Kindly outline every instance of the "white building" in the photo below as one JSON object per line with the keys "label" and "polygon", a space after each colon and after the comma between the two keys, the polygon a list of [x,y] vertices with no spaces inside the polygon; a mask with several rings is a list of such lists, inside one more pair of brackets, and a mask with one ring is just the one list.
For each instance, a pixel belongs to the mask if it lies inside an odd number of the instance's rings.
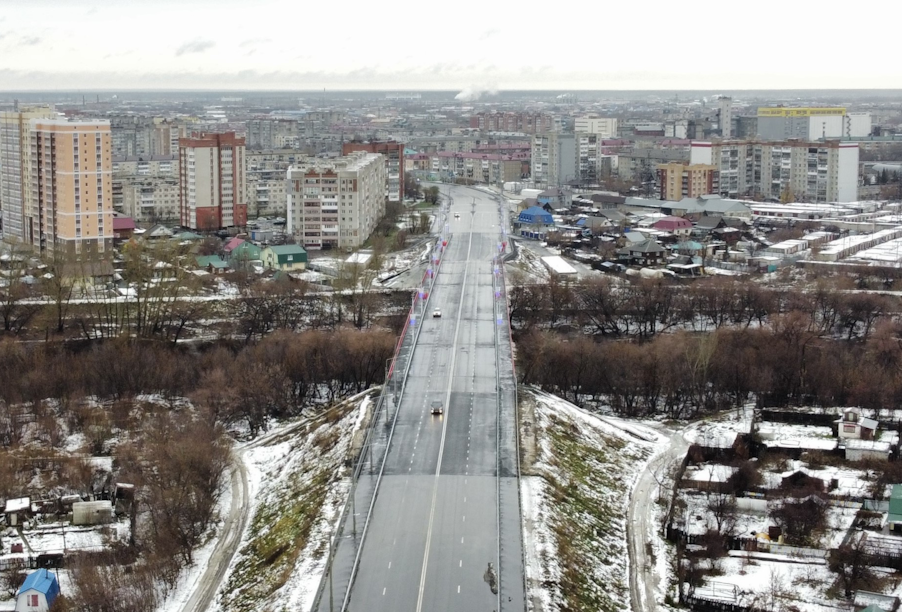
{"label": "white building", "polygon": [[245,201],[246,162],[245,155],[245,141],[233,132],[222,133],[202,134],[195,138],[182,138],[179,143],[180,215],[181,224],[192,229],[211,230],[247,225],[247,207]]}
{"label": "white building", "polygon": [[690,164],[712,164],[719,168],[720,191],[723,195],[731,197],[755,196],[786,201],[835,202],[850,202],[858,200],[858,165],[859,149],[857,143],[836,141],[810,142],[792,140],[779,142],[740,141],[692,142],[690,153]]}
{"label": "white building", "polygon": [[718,120],[722,138],[727,139],[732,138],[732,97],[722,96],[718,100],[719,116]]}
{"label": "white building", "polygon": [[866,112],[848,112],[845,107],[760,107],[757,113],[758,137],[764,139],[781,140],[793,138],[811,140],[847,137],[865,137],[871,133],[871,115]]}
{"label": "white building", "polygon": [[385,191],[386,167],[382,154],[355,152],[337,159],[308,159],[290,167],[288,171],[287,228],[306,249],[341,248],[357,248],[368,238],[385,212]]}
{"label": "white building", "polygon": [[600,117],[594,115],[575,117],[574,131],[578,134],[582,133],[587,134],[595,134],[604,139],[613,139],[617,138],[618,132],[618,118]]}

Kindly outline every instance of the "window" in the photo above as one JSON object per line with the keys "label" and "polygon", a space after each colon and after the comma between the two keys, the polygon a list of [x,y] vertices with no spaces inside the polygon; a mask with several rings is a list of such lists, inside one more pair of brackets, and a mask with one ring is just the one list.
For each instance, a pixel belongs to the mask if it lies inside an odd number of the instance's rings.
{"label": "window", "polygon": [[37,594],[32,594],[28,596],[28,606],[31,607],[38,607],[39,605],[39,598]]}

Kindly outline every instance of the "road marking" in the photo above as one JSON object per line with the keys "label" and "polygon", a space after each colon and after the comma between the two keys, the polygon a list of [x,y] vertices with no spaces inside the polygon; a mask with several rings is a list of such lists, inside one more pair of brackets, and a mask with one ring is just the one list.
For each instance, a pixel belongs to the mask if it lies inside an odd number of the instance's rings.
{"label": "road marking", "polygon": [[390,561],[388,564],[388,569],[391,569],[392,562]]}
{"label": "road marking", "polygon": [[466,503],[467,499],[465,496],[463,502]]}
{"label": "road marking", "polygon": [[463,515],[463,521],[464,523],[466,518],[465,515]]}
{"label": "road marking", "polygon": [[385,596],[387,588],[388,587],[384,587],[383,590],[383,591],[382,595]]}
{"label": "road marking", "polygon": [[458,585],[457,590],[458,595],[460,592],[460,585]]}
{"label": "road marking", "polygon": [[[422,612],[426,578],[437,500],[438,483],[441,472],[441,467],[446,437],[448,419],[443,419],[442,432],[433,488],[433,492],[428,524],[426,540],[416,608],[416,612]],[[450,396],[457,351],[453,349],[457,347],[460,333],[463,305],[461,304],[458,310],[450,364],[448,372],[448,382],[445,405],[450,406]],[[468,273],[472,246],[473,231],[469,235],[469,241],[462,285],[465,286]]]}
{"label": "road marking", "polygon": [[461,544],[465,543],[464,542],[464,537],[462,537],[461,540]]}
{"label": "road marking", "polygon": [[459,562],[459,567],[462,567],[462,558]]}

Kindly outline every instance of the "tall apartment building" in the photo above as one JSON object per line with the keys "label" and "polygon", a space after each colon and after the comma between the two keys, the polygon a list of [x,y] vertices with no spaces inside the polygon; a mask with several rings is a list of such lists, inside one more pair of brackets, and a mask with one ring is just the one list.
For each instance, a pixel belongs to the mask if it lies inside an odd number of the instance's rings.
{"label": "tall apartment building", "polygon": [[393,141],[359,142],[345,142],[342,147],[342,155],[347,155],[355,151],[361,151],[381,154],[385,157],[386,171],[386,185],[385,196],[387,201],[396,202],[402,201],[404,196],[404,150],[406,146],[402,143]]}
{"label": "tall apartment building", "polygon": [[384,158],[380,153],[355,152],[337,159],[307,159],[288,169],[288,229],[306,249],[357,248],[365,242],[385,213],[385,190],[386,170]]}
{"label": "tall apartment building", "polygon": [[160,156],[114,158],[112,166],[113,182],[113,206],[115,210],[130,217],[139,223],[179,222],[179,176],[177,155],[158,155]]}
{"label": "tall apartment building", "polygon": [[111,132],[109,121],[69,121],[61,119],[31,119],[29,129],[31,149],[30,170],[34,193],[30,209],[26,208],[24,218],[24,239],[38,251],[51,253],[58,250],[70,255],[86,252],[104,252],[111,248],[114,235],[113,229]]}
{"label": "tall apartment building", "polygon": [[575,117],[574,130],[577,133],[594,134],[603,139],[616,139],[618,135],[618,118],[605,118],[594,115]]}
{"label": "tall apartment building", "polygon": [[719,170],[720,194],[731,197],[755,197],[786,200],[820,202],[849,202],[858,200],[858,168],[859,146],[857,142],[832,141],[810,142],[792,140],[780,142],[739,141],[709,142],[693,141],[690,154],[691,164],[712,164]]}
{"label": "tall apartment building", "polygon": [[29,107],[20,110],[0,113],[0,210],[2,210],[2,238],[6,241],[30,242],[25,236],[25,211],[34,208],[33,199],[37,193],[30,187],[33,183],[31,172],[30,121],[34,119],[51,119],[57,115],[50,107]]}
{"label": "tall apartment building", "polygon": [[703,195],[719,193],[719,173],[716,166],[703,164],[692,165],[681,163],[658,164],[658,183],[661,200],[678,201],[686,197],[698,197]]}
{"label": "tall apartment building", "polygon": [[180,224],[192,229],[213,230],[236,226],[244,226],[247,222],[247,208],[245,202],[245,140],[236,136],[234,132],[201,134],[196,137],[179,139]]}
{"label": "tall apartment building", "polygon": [[549,132],[555,129],[555,118],[547,113],[515,112],[506,112],[494,111],[492,112],[480,112],[470,117],[470,128],[484,131],[501,132],[517,132],[531,134],[537,134]]}
{"label": "tall apartment building", "polygon": [[858,137],[867,137],[871,131],[871,117],[869,113],[863,112],[850,113],[844,107],[760,107],[757,111],[757,132],[759,138],[770,140],[784,140],[796,138],[803,140],[815,140],[823,138]]}
{"label": "tall apartment building", "polygon": [[545,187],[559,186],[573,179],[577,174],[577,157],[578,145],[574,134],[565,134],[553,132],[534,136],[532,150],[532,179],[535,184]]}
{"label": "tall apartment building", "polygon": [[721,133],[721,137],[725,139],[730,139],[732,136],[732,97],[722,96],[718,100],[718,122]]}
{"label": "tall apartment building", "polygon": [[187,135],[187,125],[178,121],[159,117],[125,115],[110,117],[112,140],[113,156],[117,158],[130,156],[143,157],[165,155],[177,155],[179,138]]}
{"label": "tall apartment building", "polygon": [[301,134],[297,120],[290,119],[261,118],[248,120],[246,130],[246,145],[249,150],[269,150],[299,147]]}

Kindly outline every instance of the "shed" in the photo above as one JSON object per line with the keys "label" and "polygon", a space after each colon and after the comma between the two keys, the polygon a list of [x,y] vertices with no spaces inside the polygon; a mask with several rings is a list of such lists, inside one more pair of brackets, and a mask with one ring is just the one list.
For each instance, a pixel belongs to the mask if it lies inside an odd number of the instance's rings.
{"label": "shed", "polygon": [[59,583],[55,574],[45,569],[40,569],[28,575],[16,594],[16,612],[47,612],[55,602],[60,593]]}
{"label": "shed", "polygon": [[892,488],[889,504],[887,523],[890,531],[898,533],[902,531],[902,484],[895,484]]}
{"label": "shed", "polygon": [[853,605],[854,609],[860,612],[871,612],[875,611],[890,612],[894,612],[898,610],[900,601],[898,597],[891,595],[886,595],[879,593],[857,590],[853,598]]}
{"label": "shed", "polygon": [[874,440],[878,424],[876,420],[861,416],[861,410],[853,407],[844,409],[842,418],[835,421],[839,426],[838,431],[838,438],[870,440]]}
{"label": "shed", "polygon": [[73,503],[72,507],[73,511],[73,525],[93,525],[104,524],[112,522],[113,516],[113,508],[111,502],[106,499],[101,501],[79,502]]}
{"label": "shed", "polygon": [[212,255],[208,256],[196,256],[196,263],[199,269],[205,270],[208,272],[219,274],[225,272],[228,268],[228,263],[223,260],[217,255]]}
{"label": "shed", "polygon": [[16,526],[21,525],[22,521],[26,520],[30,515],[31,502],[29,497],[9,499],[5,502],[4,512],[6,524],[10,526]]}

